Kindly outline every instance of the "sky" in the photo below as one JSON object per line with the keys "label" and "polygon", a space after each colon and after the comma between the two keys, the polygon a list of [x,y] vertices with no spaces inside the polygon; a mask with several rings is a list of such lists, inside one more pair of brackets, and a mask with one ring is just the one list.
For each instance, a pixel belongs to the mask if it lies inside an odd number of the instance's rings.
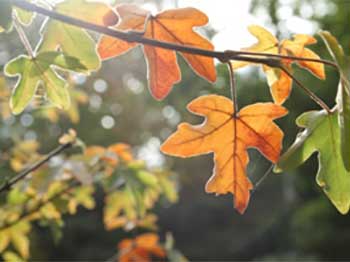
{"label": "sky", "polygon": [[[247,31],[247,27],[252,24],[257,24],[265,27],[273,33],[275,32],[274,26],[270,24],[269,18],[265,10],[258,10],[256,15],[249,14],[251,0],[162,0],[162,9],[178,7],[195,7],[207,14],[209,18],[209,26],[218,32],[212,40],[216,50],[221,51],[228,49],[235,50],[249,46],[256,41]],[[277,16],[281,19],[279,26],[282,32],[282,37],[290,37],[291,34],[299,33],[306,34],[313,34],[317,32],[318,28],[317,24],[309,19],[314,13],[323,15],[334,11],[327,0],[317,0],[311,5],[305,1],[299,3],[301,10],[302,17],[293,16],[293,11],[290,5],[296,0],[279,0],[282,5],[277,12]],[[154,13],[158,12],[155,6],[148,4],[141,4],[145,1],[139,0],[135,0],[134,3],[140,5]],[[123,4],[123,0],[99,0],[109,3]],[[45,0],[49,2],[59,2],[63,0]]]}

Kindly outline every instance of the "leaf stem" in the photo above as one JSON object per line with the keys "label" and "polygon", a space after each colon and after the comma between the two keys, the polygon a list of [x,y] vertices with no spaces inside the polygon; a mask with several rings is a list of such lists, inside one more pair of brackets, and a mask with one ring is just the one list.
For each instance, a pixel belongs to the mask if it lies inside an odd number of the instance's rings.
{"label": "leaf stem", "polygon": [[300,81],[283,66],[278,67],[289,76],[304,92],[315,102],[322,108],[328,112],[328,113],[332,113],[330,109],[324,101],[318,97],[318,96],[305,86],[303,85],[301,81]]}
{"label": "leaf stem", "polygon": [[228,64],[230,79],[230,81],[231,95],[234,107],[234,116],[236,117],[238,113],[239,110],[237,98],[237,93],[235,77],[233,67],[231,63],[230,62],[226,63]]}
{"label": "leaf stem", "polygon": [[274,167],[274,166],[272,163],[270,166],[263,175],[255,184],[253,190],[252,189],[251,194],[255,193],[256,191],[266,179],[272,171]]}
{"label": "leaf stem", "polygon": [[21,25],[20,24],[16,15],[13,15],[13,24],[18,34],[20,39],[28,54],[31,58],[33,58],[35,57],[34,52],[28,39]]}
{"label": "leaf stem", "polygon": [[[231,60],[243,61],[255,63],[259,63],[274,67],[279,67],[281,58],[299,61],[307,61],[320,63],[337,67],[336,65],[330,61],[318,59],[303,58],[290,56],[279,55],[260,53],[254,53],[239,51],[228,50],[223,52],[203,49],[185,45],[181,45],[168,42],[164,42],[149,38],[143,37],[141,33],[131,31],[125,32],[88,22],[50,10],[22,0],[12,0],[12,4],[22,9],[33,12],[36,12],[62,22],[82,28],[99,33],[123,40],[127,42],[134,42],[166,49],[176,51],[209,57],[216,58],[222,62],[227,62]],[[263,56],[261,57],[255,57],[257,56]]]}
{"label": "leaf stem", "polygon": [[73,146],[70,142],[65,144],[61,145],[52,151],[42,159],[28,168],[23,171],[14,177],[7,181],[1,186],[0,187],[0,193],[11,190],[12,187],[18,182],[25,178],[31,173],[39,168],[53,157],[59,154],[65,150]]}

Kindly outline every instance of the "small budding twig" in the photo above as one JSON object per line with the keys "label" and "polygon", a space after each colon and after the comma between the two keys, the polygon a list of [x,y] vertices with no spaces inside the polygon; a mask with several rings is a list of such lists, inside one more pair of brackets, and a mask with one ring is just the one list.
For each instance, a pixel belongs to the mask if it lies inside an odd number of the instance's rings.
{"label": "small budding twig", "polygon": [[28,168],[23,171],[14,177],[5,182],[1,187],[0,185],[0,193],[8,191],[18,182],[25,178],[31,173],[39,168],[44,164],[50,160],[50,159],[59,154],[65,150],[73,146],[70,142],[65,144],[61,145],[52,151],[42,159]]}

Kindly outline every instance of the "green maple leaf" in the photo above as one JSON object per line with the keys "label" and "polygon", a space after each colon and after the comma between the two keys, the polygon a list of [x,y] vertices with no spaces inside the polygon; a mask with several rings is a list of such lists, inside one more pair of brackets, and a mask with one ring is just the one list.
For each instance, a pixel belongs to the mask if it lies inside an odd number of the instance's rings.
{"label": "green maple leaf", "polygon": [[297,137],[293,145],[281,157],[275,170],[277,172],[285,171],[293,169],[305,162],[313,153],[318,152],[319,168],[316,178],[317,183],[323,190],[330,200],[341,213],[345,214],[349,211],[350,205],[350,172],[346,170],[341,155],[341,149],[340,128],[338,122],[338,112],[334,111],[330,114],[324,111],[312,111],[302,114],[297,120],[297,125],[304,129]]}
{"label": "green maple leaf", "polygon": [[15,76],[19,76],[19,79],[12,94],[10,102],[10,106],[14,114],[20,114],[30,102],[35,94],[37,87],[41,84],[45,87],[48,100],[58,107],[64,109],[69,108],[70,102],[70,97],[67,88],[67,83],[61,76],[56,73],[55,68],[79,72],[86,69],[76,58],[70,57],[58,52],[42,52],[33,58],[23,55],[16,58],[11,61],[6,65],[5,70],[6,75],[11,77]]}
{"label": "green maple leaf", "polygon": [[20,23],[25,26],[29,26],[32,22],[36,15],[36,13],[31,12],[18,8],[14,7],[14,9],[16,13],[16,15]]}
{"label": "green maple leaf", "polygon": [[[41,31],[42,35],[42,39],[38,49],[41,51],[54,51],[61,50],[70,56],[78,58],[87,69],[87,71],[95,71],[100,68],[101,62],[96,50],[96,43],[88,33],[83,29],[76,27],[54,20],[50,19],[43,27]],[[117,15],[112,11],[108,5],[101,3],[97,3],[87,2],[83,0],[68,0],[55,6],[55,11],[59,13],[92,23],[108,26],[115,24],[118,20]]]}
{"label": "green maple leaf", "polygon": [[340,79],[338,89],[338,93],[336,101],[339,114],[338,120],[339,122],[341,133],[341,148],[342,156],[346,169],[350,172],[350,59],[344,53],[343,48],[339,44],[336,38],[326,31],[321,31],[320,35],[324,41],[333,59],[338,65],[340,75]]}
{"label": "green maple leaf", "polygon": [[0,231],[0,250],[1,254],[8,248],[11,243],[14,247],[24,259],[29,257],[29,245],[28,232],[29,234],[31,228],[29,223],[25,221],[23,221],[9,228]]}

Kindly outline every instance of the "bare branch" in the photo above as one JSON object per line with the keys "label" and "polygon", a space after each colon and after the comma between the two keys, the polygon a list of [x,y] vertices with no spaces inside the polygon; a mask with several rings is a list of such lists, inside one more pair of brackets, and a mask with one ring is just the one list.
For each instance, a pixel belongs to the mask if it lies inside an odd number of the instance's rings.
{"label": "bare branch", "polygon": [[301,58],[301,57],[278,55],[272,54],[258,53],[239,51],[228,50],[223,52],[203,49],[190,46],[174,44],[175,43],[164,42],[144,37],[138,33],[121,31],[102,26],[64,15],[54,11],[44,8],[23,0],[12,0],[13,5],[25,10],[33,12],[36,12],[62,22],[92,31],[106,35],[123,40],[127,42],[134,42],[176,51],[209,57],[216,58],[222,62],[227,62],[231,60],[251,62],[264,64],[273,67],[279,67],[281,59],[287,59],[299,61],[306,61],[320,63],[332,66],[337,68],[337,65],[330,61],[319,59]]}
{"label": "bare branch", "polygon": [[25,178],[31,173],[39,168],[53,157],[59,154],[65,150],[73,146],[72,145],[71,143],[69,143],[61,145],[52,151],[42,159],[28,168],[24,170],[20,173],[14,177],[5,182],[1,187],[0,185],[0,193],[11,190],[12,186],[16,184],[18,182]]}

